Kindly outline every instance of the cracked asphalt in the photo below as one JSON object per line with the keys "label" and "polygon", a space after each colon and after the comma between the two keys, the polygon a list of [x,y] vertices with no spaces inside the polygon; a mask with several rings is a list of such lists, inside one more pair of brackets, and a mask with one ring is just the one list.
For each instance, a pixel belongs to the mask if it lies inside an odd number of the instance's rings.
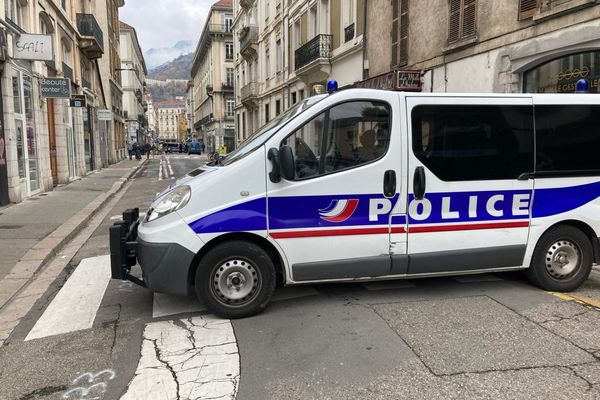
{"label": "cracked asphalt", "polygon": [[[230,321],[216,319],[202,311],[152,318],[153,295],[145,289],[114,281],[109,283],[91,329],[24,342],[25,337],[82,258],[108,254],[108,228],[112,216],[133,205],[145,210],[153,196],[169,182],[158,180],[158,160],[151,160],[83,247],[0,348],[0,399],[192,399],[230,398],[233,392],[238,400],[301,399],[600,399],[600,310],[590,304],[569,301],[531,286],[517,273],[362,284],[333,284],[278,289],[275,300],[264,313],[252,318]],[[600,302],[600,272],[597,268],[576,295]],[[170,159],[175,175],[180,175],[200,164],[200,159]],[[225,369],[234,373],[219,379],[219,372]]]}

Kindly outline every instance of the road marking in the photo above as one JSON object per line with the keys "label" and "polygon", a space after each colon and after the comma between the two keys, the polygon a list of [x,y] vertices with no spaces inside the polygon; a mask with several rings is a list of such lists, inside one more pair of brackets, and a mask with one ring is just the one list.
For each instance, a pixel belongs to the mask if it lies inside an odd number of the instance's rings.
{"label": "road marking", "polygon": [[169,173],[172,177],[174,174],[171,166],[170,159],[167,158],[167,162]]}
{"label": "road marking", "polygon": [[229,320],[218,319],[213,316],[201,316],[182,320],[154,322],[147,324],[144,331],[141,355],[134,377],[130,383],[126,392],[121,398],[122,400],[141,399],[173,399],[177,398],[196,399],[218,398],[234,400],[239,384],[239,353],[233,329]]}
{"label": "road marking", "polygon": [[559,298],[566,301],[573,301],[585,305],[593,307],[600,310],[600,301],[595,299],[590,298],[573,294],[568,294],[560,292],[549,292]]}
{"label": "road marking", "polygon": [[158,179],[159,181],[163,180],[162,172],[163,160],[162,158],[161,158],[159,166],[159,175]]}
{"label": "road marking", "polygon": [[83,259],[31,330],[24,341],[91,328],[107,286],[111,278],[109,265],[110,261],[110,255],[102,256]]}

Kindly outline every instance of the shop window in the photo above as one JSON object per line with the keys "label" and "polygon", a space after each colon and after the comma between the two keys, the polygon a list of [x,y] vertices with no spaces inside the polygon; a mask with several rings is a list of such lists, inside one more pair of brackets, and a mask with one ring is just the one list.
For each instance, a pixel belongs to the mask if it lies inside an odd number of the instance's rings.
{"label": "shop window", "polygon": [[477,0],[450,0],[449,31],[448,42],[449,44],[474,36],[476,33],[476,22]]}
{"label": "shop window", "polygon": [[337,105],[315,117],[283,141],[281,145],[287,145],[291,147],[294,154],[295,168],[295,178],[299,180],[323,175],[353,168],[370,163],[382,157],[386,152],[389,141],[390,111],[388,105],[376,102],[360,101],[355,101]]}
{"label": "shop window", "polygon": [[533,108],[529,106],[417,106],[412,113],[412,145],[414,154],[431,172],[444,181],[459,181],[515,179],[521,174],[533,171]]}
{"label": "shop window", "polygon": [[600,136],[598,132],[600,125],[600,106],[596,105],[542,105],[535,107],[536,135],[536,172],[573,171],[600,171],[600,158],[597,153],[600,148]]}
{"label": "shop window", "polygon": [[576,84],[578,80],[585,79],[589,82],[590,92],[598,93],[600,84],[600,52],[587,52],[571,55],[556,59],[525,72],[523,77],[524,85],[523,90],[528,93],[574,93],[576,89]]}

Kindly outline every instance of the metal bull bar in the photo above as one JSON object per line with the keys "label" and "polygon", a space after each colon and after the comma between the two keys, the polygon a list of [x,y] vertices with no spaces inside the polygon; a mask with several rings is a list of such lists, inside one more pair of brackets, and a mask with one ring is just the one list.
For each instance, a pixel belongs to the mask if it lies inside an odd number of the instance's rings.
{"label": "metal bull bar", "polygon": [[143,287],[147,287],[145,282],[130,274],[131,269],[137,262],[137,231],[139,223],[139,208],[125,210],[122,215],[123,220],[118,222],[109,228],[110,259],[111,261],[111,275],[112,279],[128,280]]}

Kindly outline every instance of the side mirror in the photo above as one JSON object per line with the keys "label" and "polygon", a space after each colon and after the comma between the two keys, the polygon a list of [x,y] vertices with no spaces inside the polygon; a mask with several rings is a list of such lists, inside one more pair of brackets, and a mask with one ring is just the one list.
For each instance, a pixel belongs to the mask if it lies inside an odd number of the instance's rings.
{"label": "side mirror", "polygon": [[280,182],[281,178],[279,159],[279,152],[277,148],[270,148],[267,155],[268,159],[272,162],[273,168],[271,172],[269,172],[269,178],[271,182],[276,183]]}
{"label": "side mirror", "polygon": [[290,146],[282,146],[279,150],[279,164],[281,175],[284,179],[289,180],[294,180],[295,176],[295,164],[293,152]]}

